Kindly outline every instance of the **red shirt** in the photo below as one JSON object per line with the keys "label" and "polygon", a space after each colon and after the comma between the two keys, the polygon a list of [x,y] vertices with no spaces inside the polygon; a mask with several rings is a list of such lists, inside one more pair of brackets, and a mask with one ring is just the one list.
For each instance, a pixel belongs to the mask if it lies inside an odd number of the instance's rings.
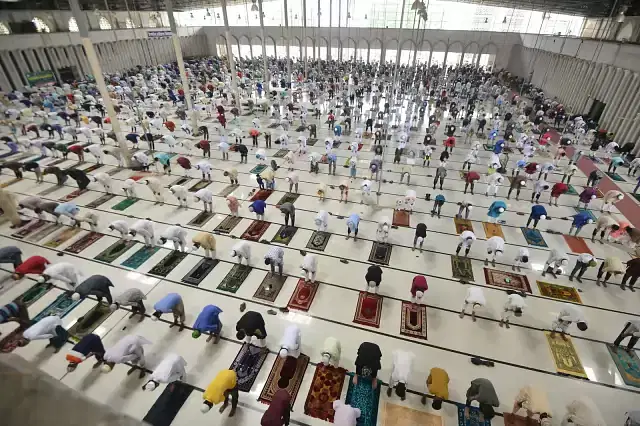
{"label": "red shirt", "polygon": [[184,91],[183,89],[179,89],[178,92],[180,96],[184,96]]}
{"label": "red shirt", "polygon": [[22,275],[31,274],[35,274],[40,275],[44,272],[46,265],[51,264],[48,260],[43,257],[39,256],[31,256],[18,266],[15,270],[16,273]]}
{"label": "red shirt", "polygon": [[530,163],[526,165],[525,170],[526,173],[528,174],[532,174],[536,172],[538,164],[534,162],[535,163]]}
{"label": "red shirt", "polygon": [[198,144],[200,149],[206,149],[210,147],[210,145],[209,141],[205,140],[201,140]]}
{"label": "red shirt", "polygon": [[569,188],[566,184],[558,182],[553,185],[551,192],[551,197],[557,197],[567,192]]}
{"label": "red shirt", "polygon": [[471,171],[467,173],[465,178],[466,182],[471,183],[476,181],[480,179],[480,175],[476,172],[475,171]]}
{"label": "red shirt", "polygon": [[412,283],[411,292],[412,296],[415,296],[417,291],[420,291],[424,293],[428,288],[428,286],[427,281],[425,277],[420,275],[416,275],[418,276],[415,276]]}
{"label": "red shirt", "polygon": [[453,137],[448,137],[445,141],[445,145],[448,146],[455,146],[456,138],[452,136]]}
{"label": "red shirt", "polygon": [[177,163],[182,167],[185,169],[191,169],[191,165],[190,160],[185,157],[180,157],[177,159]]}
{"label": "red shirt", "polygon": [[175,130],[175,123],[171,121],[167,121],[166,123],[165,121],[165,125],[168,130],[172,132]]}
{"label": "red shirt", "polygon": [[83,151],[83,146],[81,145],[73,145],[67,149],[69,151],[75,154],[81,154]]}

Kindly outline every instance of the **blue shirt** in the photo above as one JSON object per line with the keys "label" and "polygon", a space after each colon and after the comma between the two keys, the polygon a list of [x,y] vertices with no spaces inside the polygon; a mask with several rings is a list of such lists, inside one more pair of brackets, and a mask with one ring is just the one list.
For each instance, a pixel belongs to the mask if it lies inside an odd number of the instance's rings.
{"label": "blue shirt", "polygon": [[573,217],[573,225],[579,227],[586,225],[591,218],[590,214],[586,212],[580,212]]}
{"label": "blue shirt", "polygon": [[154,158],[162,164],[166,166],[167,165],[169,165],[171,157],[168,154],[164,153],[159,153],[154,155]]}
{"label": "blue shirt", "polygon": [[80,209],[75,203],[69,202],[64,203],[60,204],[54,209],[54,213],[61,214],[67,214],[73,216],[77,215],[79,213]]}
{"label": "blue shirt", "polygon": [[543,205],[534,205],[531,209],[531,214],[530,216],[534,219],[538,220],[543,215],[547,216],[547,212]]}
{"label": "blue shirt", "polygon": [[265,209],[267,204],[264,200],[256,200],[248,207],[251,207],[255,213],[260,214],[264,214]]}
{"label": "blue shirt", "polygon": [[500,154],[502,151],[504,146],[504,142],[503,140],[499,140],[494,146],[494,148],[493,152],[496,154]]}
{"label": "blue shirt", "polygon": [[170,293],[163,298],[154,305],[154,309],[162,313],[167,313],[171,312],[174,307],[182,300],[180,295],[176,293]]}
{"label": "blue shirt", "polygon": [[489,206],[488,216],[496,218],[500,216],[501,212],[500,213],[499,209],[502,208],[506,211],[507,205],[502,201],[495,201]]}
{"label": "blue shirt", "polygon": [[327,160],[331,162],[336,162],[337,160],[337,155],[335,153],[331,153],[327,155]]}
{"label": "blue shirt", "polygon": [[86,357],[90,353],[97,353],[102,355],[105,353],[105,349],[101,341],[100,337],[95,334],[88,334],[81,339],[75,346],[71,349],[82,354]]}
{"label": "blue shirt", "polygon": [[215,333],[219,332],[222,324],[219,319],[219,315],[222,311],[220,308],[214,305],[206,305],[203,309],[197,318],[193,326],[194,329],[203,332],[208,332]]}
{"label": "blue shirt", "polygon": [[523,168],[527,165],[527,161],[523,159],[517,162],[516,165],[519,168]]}
{"label": "blue shirt", "polygon": [[446,201],[444,196],[441,194],[440,194],[435,197],[435,200],[440,202],[444,202]]}
{"label": "blue shirt", "polygon": [[611,161],[614,165],[619,166],[623,164],[625,160],[620,157],[613,157]]}
{"label": "blue shirt", "polygon": [[360,221],[360,216],[356,213],[352,213],[347,220],[347,225],[350,229],[354,230],[357,229]]}

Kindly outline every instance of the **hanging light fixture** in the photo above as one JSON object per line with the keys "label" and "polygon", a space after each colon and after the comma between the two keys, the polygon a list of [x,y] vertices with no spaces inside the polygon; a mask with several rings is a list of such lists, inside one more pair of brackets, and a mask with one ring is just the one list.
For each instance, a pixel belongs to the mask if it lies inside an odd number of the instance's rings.
{"label": "hanging light fixture", "polygon": [[417,10],[419,8],[421,3],[420,0],[414,0],[414,1],[411,7],[411,10]]}
{"label": "hanging light fixture", "polygon": [[208,8],[206,10],[206,15],[207,17],[211,17],[211,14]]}
{"label": "hanging light fixture", "polygon": [[503,19],[502,23],[505,24],[507,23],[507,20],[506,15]]}
{"label": "hanging light fixture", "polygon": [[488,19],[486,16],[484,22],[486,24],[488,23]]}
{"label": "hanging light fixture", "polygon": [[256,0],[252,0],[252,4],[251,9],[252,12],[258,12],[259,10],[258,6],[256,4]]}
{"label": "hanging light fixture", "polygon": [[298,15],[296,13],[294,16],[295,21],[296,20],[298,19]]}
{"label": "hanging light fixture", "polygon": [[217,13],[216,16],[217,19],[220,19],[220,13]]}
{"label": "hanging light fixture", "polygon": [[623,23],[625,19],[625,12],[627,11],[628,7],[629,6],[623,6],[620,11],[616,19],[618,23]]}
{"label": "hanging light fixture", "polygon": [[194,16],[192,11],[190,14],[190,18],[192,18],[193,20]]}

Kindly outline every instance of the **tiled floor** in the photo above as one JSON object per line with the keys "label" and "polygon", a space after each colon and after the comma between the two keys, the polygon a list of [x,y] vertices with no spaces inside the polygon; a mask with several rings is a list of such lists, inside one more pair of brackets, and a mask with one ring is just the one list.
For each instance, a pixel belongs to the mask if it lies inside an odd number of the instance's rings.
{"label": "tiled floor", "polygon": [[[171,424],[184,425],[205,421],[223,425],[256,425],[266,406],[257,401],[276,356],[281,335],[288,324],[295,323],[301,328],[303,352],[311,358],[291,415],[296,424],[321,424],[325,422],[304,414],[304,404],[325,337],[333,336],[342,343],[341,365],[352,371],[359,344],[367,340],[379,344],[383,354],[380,378],[386,383],[391,371],[392,350],[403,349],[417,354],[408,386],[412,392],[404,403],[393,397],[391,402],[433,412],[429,404],[423,407],[417,394],[426,392],[425,382],[431,367],[442,367],[450,373],[450,400],[463,404],[470,381],[480,376],[492,380],[502,403],[498,411],[510,411],[517,391],[528,383],[546,389],[558,424],[567,404],[580,394],[593,399],[609,424],[620,424],[625,411],[640,405],[638,390],[624,383],[606,348],[628,320],[638,317],[638,293],[622,292],[618,286],[596,287],[594,268],[588,271],[582,284],[569,282],[566,275],[541,280],[577,288],[590,328],[583,333],[572,328],[573,341],[589,380],[558,375],[543,330],[549,329],[563,302],[540,295],[536,282],[550,249],[569,250],[561,233],[567,233],[571,222],[561,218],[575,214],[576,196],[563,195],[559,207],[546,206],[551,219],[538,226],[548,248],[529,247],[532,269],[524,271],[531,287],[524,315],[508,329],[497,326],[507,293],[501,288],[487,285],[483,271],[486,243],[482,222],[493,199],[484,196],[485,183],[477,183],[474,196],[463,195],[464,185],[458,174],[470,146],[461,143],[453,150],[443,191],[431,189],[443,137],[441,128],[437,135],[439,146],[430,167],[414,166],[410,187],[399,183],[401,165],[392,164],[395,141],[387,143],[378,205],[361,204],[360,184],[373,157],[368,139],[358,157],[358,177],[351,185],[348,203],[339,203],[339,183],[348,177],[348,169],[340,167],[349,156],[348,137],[342,137],[336,176],[330,176],[323,164],[318,175],[310,173],[306,156],[296,157],[295,167],[300,175],[299,198],[295,201],[297,233],[285,248],[285,285],[273,304],[252,297],[268,271],[262,259],[269,245],[251,241],[253,269],[235,294],[216,289],[234,263],[229,251],[254,219],[248,209],[250,193],[256,188],[255,176],[248,172],[257,164],[251,148],[248,164],[239,164],[239,154],[231,153],[229,161],[222,161],[219,151],[212,152],[212,181],[209,187],[216,195],[230,183],[222,172],[232,164],[240,173],[240,186],[233,193],[241,202],[241,222],[228,234],[216,234],[218,264],[197,287],[180,281],[204,255],[189,248],[189,255],[163,278],[148,273],[172,248],[170,242],[134,271],[121,264],[142,245],[138,243],[109,265],[93,259],[119,239],[107,229],[109,223],[120,218],[132,223],[139,217],[154,220],[157,232],[176,223],[186,226],[190,238],[201,230],[212,231],[229,213],[223,196],[214,197],[214,216],[200,228],[187,225],[203,208],[191,199],[187,209],[178,208],[178,201],[167,191],[165,205],[156,205],[151,191],[143,184],[136,187],[140,200],[121,212],[111,208],[122,200],[121,182],[136,173],[123,169],[113,175],[117,196],[92,210],[100,216],[99,231],[107,234],[77,255],[63,250],[87,233],[86,229],[53,250],[44,246],[56,233],[37,241],[15,239],[7,223],[0,226],[1,245],[18,245],[26,256],[41,255],[53,262],[64,260],[78,265],[85,277],[99,273],[112,279],[114,296],[133,286],[147,294],[147,309],[169,292],[178,292],[183,298],[189,327],[205,304],[214,304],[222,308],[223,338],[217,346],[193,339],[189,330],[180,333],[166,322],[128,320],[128,311],[120,310],[108,317],[96,331],[108,347],[125,335],[137,332],[153,342],[145,350],[151,370],[167,352],[179,353],[187,362],[187,382],[196,387]],[[265,316],[270,352],[249,394],[240,393],[241,408],[232,420],[214,410],[204,416],[199,410],[202,390],[219,371],[229,367],[241,346],[234,332],[241,303]],[[64,383],[105,404],[142,419],[165,387],[151,393],[140,390],[146,380],[126,375],[127,368],[119,365],[109,374],[102,374],[85,362],[74,373],[67,373],[64,355],[70,343],[57,355],[40,340],[15,351]],[[359,292],[365,288],[364,278],[379,219],[393,216],[393,208],[408,188],[419,195],[408,227],[391,229],[389,241],[394,247],[379,290],[383,298],[380,328],[353,323]],[[475,284],[484,288],[488,304],[479,311],[478,322],[458,317],[468,286],[452,278],[451,259],[458,242],[453,219],[459,208],[456,203],[470,196],[476,206],[470,218],[478,238],[470,252]],[[301,274],[302,253],[316,228],[313,220],[320,209],[330,212],[330,240],[324,252],[318,252],[320,286],[308,312],[293,310],[283,314],[276,309],[287,305]],[[411,281],[416,274],[425,274],[430,288],[426,294],[428,333],[426,340],[400,335],[401,303],[410,299]],[[495,269],[509,271],[519,248],[528,246],[520,227],[525,226],[531,206],[530,189],[524,191],[520,201],[510,199],[502,228],[508,246]],[[287,190],[285,167],[276,172],[276,191],[269,197],[265,220],[272,222],[262,238],[270,242],[285,219],[275,206]],[[49,176],[39,185],[31,172],[24,179],[7,187],[20,199],[53,186],[56,180]],[[0,300],[3,305],[33,286],[33,276],[13,282],[5,270]],[[625,261],[630,257],[620,245],[587,242],[587,246],[600,259],[614,254]],[[104,187],[92,182],[88,191],[73,200],[86,212],[86,205],[104,195]],[[411,250],[415,226],[422,221],[429,227],[423,253]],[[95,300],[84,300],[63,319],[68,328],[95,305]],[[357,211],[362,217],[357,241],[346,239],[346,217]],[[32,317],[45,308],[62,290],[52,289],[28,309]],[[433,201],[424,200],[427,193],[433,198],[441,192],[447,199],[440,218],[430,216]],[[457,407],[446,402],[439,413],[447,426],[457,423]],[[308,150],[324,153],[324,139],[329,135],[323,118],[318,123],[318,143]],[[73,180],[42,198],[55,200],[75,190]],[[172,176],[158,176],[167,187],[182,176],[182,170],[174,164]],[[473,366],[469,357],[478,356],[495,361],[493,368]],[[483,174],[491,153],[483,150],[474,169]],[[424,124],[419,132],[412,132],[409,149],[416,150],[424,135]],[[177,147],[177,152],[197,162],[200,150]],[[325,202],[316,197],[317,184],[322,182],[330,186]],[[587,180],[580,172],[571,180],[578,193]],[[115,169],[114,159],[108,157],[100,172]],[[239,129],[249,130],[251,117],[241,117]],[[199,172],[191,170],[189,187],[199,180]],[[16,325],[2,324],[0,330],[5,336]],[[4,183],[14,178],[5,169],[0,178]],[[269,162],[280,147],[276,145],[267,151]],[[601,200],[595,200],[591,207],[598,217]],[[57,166],[66,169],[77,162],[70,159]],[[588,237],[594,228],[587,225],[580,236]],[[501,187],[497,197],[504,200],[508,187]],[[93,164],[94,158],[87,153],[85,168]],[[510,166],[519,158],[517,151],[510,156]],[[549,182],[560,181],[561,174],[552,174]],[[289,131],[294,149],[297,132]],[[632,183],[622,183],[621,188],[630,192]],[[380,404],[388,400],[385,386]],[[214,148],[219,137],[211,130]],[[157,143],[158,150],[167,151],[167,145]],[[571,252],[571,268],[577,256]],[[275,307],[276,315],[266,313]],[[213,126],[211,118],[203,123]]]}

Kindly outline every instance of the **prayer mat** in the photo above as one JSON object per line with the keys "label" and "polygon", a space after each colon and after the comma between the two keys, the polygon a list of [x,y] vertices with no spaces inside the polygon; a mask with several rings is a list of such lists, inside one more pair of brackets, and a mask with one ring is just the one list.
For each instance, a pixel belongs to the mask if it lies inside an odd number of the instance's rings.
{"label": "prayer mat", "polygon": [[111,263],[122,255],[135,245],[137,244],[136,241],[130,240],[119,240],[106,249],[95,257],[94,259],[103,262],[107,263]]}
{"label": "prayer mat", "polygon": [[582,304],[581,298],[577,290],[573,287],[564,286],[556,284],[540,281],[536,281],[541,295],[547,297],[559,300],[576,303]]}
{"label": "prayer mat", "polygon": [[291,226],[282,225],[274,237],[273,236],[272,242],[287,245],[289,244],[296,233],[298,228]]}
{"label": "prayer mat", "polygon": [[32,319],[33,323],[37,322],[43,318],[54,315],[63,318],[82,301],[80,300],[75,301],[71,298],[71,294],[65,292],[61,294],[48,306],[42,311],[34,317]]}
{"label": "prayer mat", "polygon": [[166,386],[162,393],[142,420],[153,426],[170,426],[172,422],[194,389],[191,385],[178,381],[174,381]]}
{"label": "prayer mat", "polygon": [[242,239],[253,241],[259,241],[264,233],[265,233],[271,222],[262,221],[258,220],[254,220],[241,236]]}
{"label": "prayer mat", "polygon": [[604,198],[604,194],[602,192],[599,188],[596,188],[596,197],[599,199]]}
{"label": "prayer mat", "polygon": [[193,285],[198,286],[211,271],[220,261],[216,259],[203,258],[183,277],[181,281]]}
{"label": "prayer mat", "polygon": [[76,198],[86,192],[88,191],[86,189],[82,190],[78,189],[58,199],[60,200],[57,201],[67,202],[72,200]]}
{"label": "prayer mat", "polygon": [[465,231],[466,230],[473,232],[474,230],[471,220],[458,218],[456,217],[454,220],[455,228],[458,235]]}
{"label": "prayer mat", "polygon": [[54,223],[48,223],[45,227],[36,231],[30,235],[26,237],[26,241],[32,242],[36,242],[41,240],[65,226],[60,224]]}
{"label": "prayer mat", "polygon": [[299,194],[295,193],[291,193],[289,192],[284,195],[276,205],[277,206],[279,206],[283,204],[288,202],[294,204],[297,199],[299,198]]}
{"label": "prayer mat", "polygon": [[404,210],[394,210],[393,213],[393,218],[392,225],[395,226],[409,227],[410,225],[410,214],[408,211]]}
{"label": "prayer mat", "polygon": [[578,213],[585,212],[590,216],[588,217],[594,221],[592,222],[597,222],[597,218],[593,212],[593,211],[579,207],[574,207],[574,210]]}
{"label": "prayer mat", "polygon": [[76,169],[81,166],[82,166],[88,162],[85,161],[80,161],[75,164],[69,167],[69,169]]}
{"label": "prayer mat", "polygon": [[335,413],[333,406],[333,402],[340,399],[344,382],[346,371],[345,369],[319,363],[316,368],[304,406],[304,414],[312,417],[331,422],[333,422]]}
{"label": "prayer mat", "polygon": [[636,200],[636,201],[640,202],[640,194],[631,194]]}
{"label": "prayer mat", "polygon": [[361,410],[361,415],[358,420],[358,426],[377,426],[377,419],[381,385],[379,384],[374,390],[371,379],[367,377],[358,377],[358,385],[354,385],[352,380],[353,374],[349,373],[347,378],[348,380],[348,388],[345,400],[345,403]]}
{"label": "prayer mat", "polygon": [[82,231],[82,228],[77,227],[73,227],[69,228],[68,227],[64,230],[57,236],[43,244],[44,246],[50,248],[56,248],[63,244],[72,238],[77,234]]}
{"label": "prayer mat", "polygon": [[625,347],[621,346],[617,347],[611,344],[606,344],[607,348],[612,357],[625,384],[635,387],[640,387],[640,359],[635,350],[627,351]]}
{"label": "prayer mat", "polygon": [[214,230],[214,232],[225,233],[230,233],[234,229],[236,225],[242,221],[241,217],[229,215],[218,224]]}
{"label": "prayer mat", "polygon": [[90,232],[66,248],[65,251],[71,253],[78,254],[91,245],[102,238],[104,234],[96,232]]}
{"label": "prayer mat", "polygon": [[223,279],[216,289],[226,291],[233,293],[236,293],[240,287],[251,271],[252,269],[250,266],[235,264],[229,272]]}
{"label": "prayer mat", "polygon": [[296,128],[296,132],[302,132],[306,130],[308,128],[305,126],[299,126]]}
{"label": "prayer mat", "polygon": [[368,261],[388,266],[392,251],[392,245],[378,242],[373,242],[372,248],[369,256]]}
{"label": "prayer mat", "polygon": [[384,405],[382,426],[413,426],[417,425],[424,426],[441,426],[444,424],[441,416],[418,410],[386,402]]}
{"label": "prayer mat", "polygon": [[491,223],[483,222],[484,232],[485,230],[486,238],[488,239],[494,236],[498,236],[504,239],[505,239],[504,235],[502,231],[501,225],[493,223]]}
{"label": "prayer mat", "polygon": [[112,210],[123,211],[125,210],[132,205],[136,203],[140,199],[136,198],[126,198],[120,202],[115,205],[111,207]]}
{"label": "prayer mat", "polygon": [[324,251],[330,239],[331,235],[330,233],[322,231],[314,231],[311,237],[306,246],[306,248],[319,251]]}
{"label": "prayer mat", "polygon": [[38,193],[37,195],[42,196],[47,196],[56,191],[65,187],[61,186],[52,186]]}
{"label": "prayer mat", "polygon": [[253,385],[269,352],[266,348],[260,348],[256,346],[244,343],[229,368],[231,370],[235,370],[237,377],[237,386],[239,391],[246,392],[250,392]]}
{"label": "prayer mat", "polygon": [[39,283],[33,286],[19,297],[14,300],[17,302],[21,302],[27,307],[32,305],[51,289],[53,285],[49,283]]}
{"label": "prayer mat", "polygon": [[530,228],[521,227],[520,228],[527,243],[529,245],[537,247],[546,248],[548,247],[542,235],[539,230]]}
{"label": "prayer mat", "polygon": [[94,209],[105,203],[109,201],[115,197],[115,195],[111,194],[107,194],[103,195],[97,199],[86,204],[86,207],[89,208]]}
{"label": "prayer mat", "polygon": [[208,180],[205,180],[201,179],[194,185],[188,189],[188,192],[196,192],[209,186],[212,182]]}
{"label": "prayer mat", "polygon": [[86,173],[90,173],[104,166],[102,165],[104,164],[94,164],[87,168],[82,170],[82,171]]}
{"label": "prayer mat", "polygon": [[185,252],[174,250],[166,256],[156,265],[149,271],[149,274],[165,277],[185,258],[189,255]]}
{"label": "prayer mat", "polygon": [[108,304],[100,302],[83,316],[77,319],[74,325],[68,329],[69,336],[76,344],[85,336],[91,333],[99,327],[113,312]]}
{"label": "prayer mat", "polygon": [[277,123],[272,123],[267,126],[267,127],[271,129],[274,129],[278,127],[280,125]]}
{"label": "prayer mat", "polygon": [[591,251],[586,243],[583,238],[574,236],[567,235],[563,235],[564,238],[571,252],[577,254],[588,253],[593,255],[592,251]]}
{"label": "prayer mat", "polygon": [[279,149],[273,156],[273,157],[278,158],[282,158],[286,156],[288,154],[289,150],[287,149]]}
{"label": "prayer mat", "polygon": [[275,357],[274,364],[266,381],[259,398],[260,401],[267,404],[271,402],[276,392],[280,389],[285,389],[291,397],[290,403],[293,407],[309,362],[309,357],[302,353],[297,359],[290,356],[285,359],[278,356]]}
{"label": "prayer mat", "polygon": [[260,189],[248,200],[251,201],[261,200],[265,201],[273,192],[273,190],[264,189]]}
{"label": "prayer mat", "polygon": [[169,187],[177,185],[184,185],[190,181],[191,181],[191,178],[184,176],[174,182],[169,185]]}
{"label": "prayer mat", "polygon": [[530,285],[526,276],[517,274],[510,272],[488,268],[484,268],[485,279],[487,284],[490,285],[523,292],[532,293]]}
{"label": "prayer mat", "polygon": [[382,308],[382,297],[368,292],[364,292],[360,291],[353,322],[360,324],[379,328]]}
{"label": "prayer mat", "polygon": [[229,185],[219,192],[217,195],[221,197],[226,197],[234,192],[235,190],[239,188],[239,185],[231,184],[233,185]]}
{"label": "prayer mat", "polygon": [[588,379],[576,350],[572,342],[571,337],[567,335],[564,339],[558,332],[554,337],[551,337],[551,332],[545,330],[545,335],[558,373],[571,376]]}
{"label": "prayer mat", "polygon": [[485,151],[493,151],[494,149],[494,145],[491,145],[483,144],[483,147]]}
{"label": "prayer mat", "polygon": [[252,297],[270,302],[274,302],[278,296],[287,278],[286,276],[280,276],[279,274],[275,274],[267,273],[260,285]]}
{"label": "prayer mat", "polygon": [[453,278],[468,282],[474,281],[473,269],[470,259],[466,257],[451,255],[451,260],[452,274]]}
{"label": "prayer mat", "polygon": [[296,287],[287,305],[288,309],[289,308],[305,311],[308,311],[318,290],[319,284],[318,282],[313,283],[309,282],[305,282],[304,278],[299,279]]}
{"label": "prayer mat", "polygon": [[334,149],[338,149],[340,146],[342,142],[338,141],[333,141],[333,147]]}
{"label": "prayer mat", "polygon": [[606,175],[610,177],[613,181],[620,182],[626,182],[626,180],[619,175],[620,174],[614,173],[606,172]]}
{"label": "prayer mat", "polygon": [[426,306],[414,303],[402,301],[401,313],[400,334],[416,338],[427,339],[427,325]]}
{"label": "prayer mat", "polygon": [[32,233],[42,228],[46,225],[50,223],[50,222],[43,220],[39,220],[31,222],[17,231],[10,235],[18,239],[22,239]]}
{"label": "prayer mat", "polygon": [[187,225],[197,227],[201,227],[207,223],[214,215],[214,213],[207,211],[201,211],[198,215],[188,222]]}
{"label": "prayer mat", "polygon": [[565,193],[568,195],[579,195],[579,194],[573,186],[574,185],[568,184],[568,191]]}
{"label": "prayer mat", "polygon": [[505,426],[537,426],[540,424],[534,419],[520,416],[510,413],[507,412],[503,413],[504,423]]}
{"label": "prayer mat", "polygon": [[17,178],[15,178],[5,182],[4,181],[1,185],[0,183],[0,188],[5,188],[9,186],[22,180],[23,179]]}
{"label": "prayer mat", "polygon": [[139,267],[151,257],[160,250],[160,247],[149,247],[145,245],[120,264],[131,269],[136,269]]}
{"label": "prayer mat", "polygon": [[314,146],[318,141],[318,139],[316,138],[309,138],[307,141],[307,146]]}
{"label": "prayer mat", "polygon": [[21,347],[26,346],[30,341],[23,337],[23,331],[26,329],[19,327],[13,331],[0,340],[0,353],[10,353],[14,351],[17,347]]}
{"label": "prayer mat", "polygon": [[484,422],[480,422],[480,412],[478,408],[474,407],[469,407],[469,419],[465,419],[465,405],[461,404],[456,404],[458,413],[458,426],[491,426],[491,421],[485,420]]}
{"label": "prayer mat", "polygon": [[257,165],[252,168],[249,173],[252,174],[259,174],[267,168],[267,165],[259,164],[261,165]]}

